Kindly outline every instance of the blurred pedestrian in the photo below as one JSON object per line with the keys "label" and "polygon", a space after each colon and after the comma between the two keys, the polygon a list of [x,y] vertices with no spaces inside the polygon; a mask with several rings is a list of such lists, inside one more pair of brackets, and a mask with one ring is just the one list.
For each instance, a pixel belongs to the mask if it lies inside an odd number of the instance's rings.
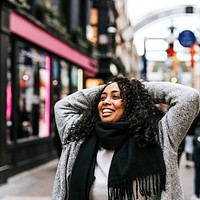
{"label": "blurred pedestrian", "polygon": [[[116,77],[105,85],[89,89],[84,89],[66,97],[55,104],[55,115],[58,129],[63,146],[63,150],[59,162],[54,184],[53,196],[53,200],[122,200],[126,199],[133,200],[137,199],[142,200],[146,199],[157,200],[184,200],[183,196],[178,169],[177,153],[178,147],[188,130],[199,109],[199,93],[194,89],[179,84],[164,82],[146,82],[142,83],[134,79],[130,80],[123,77]],[[154,105],[164,103],[169,105],[168,112],[164,113]]]}
{"label": "blurred pedestrian", "polygon": [[193,145],[194,133],[193,126],[191,126],[184,140],[184,150],[186,158],[185,164],[186,168],[190,168],[194,166],[193,157]]}
{"label": "blurred pedestrian", "polygon": [[192,200],[200,200],[200,112],[197,117],[195,119],[191,126],[190,130],[194,132],[194,139],[193,143],[194,147],[193,153],[194,167],[194,194],[191,199]]}

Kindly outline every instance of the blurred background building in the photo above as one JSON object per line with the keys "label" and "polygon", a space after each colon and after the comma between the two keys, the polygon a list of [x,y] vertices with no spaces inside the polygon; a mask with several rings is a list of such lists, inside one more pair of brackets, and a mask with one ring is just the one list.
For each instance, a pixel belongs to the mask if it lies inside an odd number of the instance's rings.
{"label": "blurred background building", "polygon": [[[176,82],[194,87],[200,91],[199,40],[200,5],[194,4],[183,4],[177,5],[170,8],[160,9],[155,12],[145,11],[149,6],[141,0],[141,4],[131,0],[25,0],[1,0],[0,5],[0,82],[0,106],[1,110],[0,127],[0,184],[6,182],[8,178],[18,173],[42,164],[59,156],[61,147],[55,124],[53,107],[56,101],[65,96],[80,89],[92,87],[103,83],[114,75],[124,75],[130,77],[142,78],[146,80],[162,80]],[[180,27],[176,18],[189,18],[193,27]],[[138,18],[137,13],[147,13]],[[192,22],[197,20],[198,24]],[[140,5],[140,8],[135,5]]]}
{"label": "blurred background building", "polygon": [[168,1],[166,0],[162,1],[154,0],[148,1],[142,0],[136,5],[134,1],[128,0],[127,14],[132,24],[134,35],[134,43],[136,47],[138,55],[142,58],[141,60],[142,78],[149,80],[162,80],[175,82],[194,87],[199,90],[200,88],[199,75],[199,63],[200,21],[200,2],[193,0],[182,0]]}

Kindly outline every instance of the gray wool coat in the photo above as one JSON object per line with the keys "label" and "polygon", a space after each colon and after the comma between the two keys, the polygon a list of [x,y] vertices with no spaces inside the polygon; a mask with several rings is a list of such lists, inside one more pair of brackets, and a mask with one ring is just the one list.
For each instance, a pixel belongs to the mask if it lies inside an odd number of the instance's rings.
{"label": "gray wool coat", "polygon": [[[199,93],[195,89],[178,84],[166,82],[144,82],[145,86],[157,103],[164,103],[170,106],[168,111],[159,122],[160,141],[164,156],[164,160],[166,165],[166,191],[162,191],[161,196],[157,199],[166,200],[184,200],[179,174],[177,159],[177,149],[187,132],[192,122],[199,111]],[[80,118],[82,113],[89,107],[92,99],[96,94],[102,90],[103,86],[99,86],[94,88],[81,90],[70,95],[57,102],[55,106],[55,116],[58,129],[63,146],[62,153],[58,165],[54,183],[52,198],[54,200],[68,200],[70,177],[74,163],[80,147],[83,141],[73,142],[67,145],[65,143],[65,139],[67,135],[69,128]]]}

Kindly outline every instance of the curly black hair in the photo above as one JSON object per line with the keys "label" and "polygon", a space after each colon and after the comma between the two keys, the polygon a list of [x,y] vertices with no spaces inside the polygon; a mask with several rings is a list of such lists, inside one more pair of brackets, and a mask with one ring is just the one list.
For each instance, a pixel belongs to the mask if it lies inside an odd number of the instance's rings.
{"label": "curly black hair", "polygon": [[125,77],[114,77],[109,81],[98,95],[91,101],[91,105],[82,115],[80,119],[69,131],[67,138],[68,142],[73,141],[77,141],[85,138],[89,135],[93,133],[96,122],[101,120],[98,113],[98,104],[100,100],[100,96],[105,87],[111,83],[116,82],[120,90],[121,95],[122,99],[126,101],[124,114],[121,119],[121,121],[129,122],[130,126],[129,127],[129,132],[130,136],[133,136],[135,140],[137,145],[141,147],[144,147],[151,144],[159,142],[159,137],[158,122],[162,117],[164,115],[163,111],[158,108],[155,104],[154,100],[149,94],[147,90],[144,85],[140,81],[135,79],[131,80]]}

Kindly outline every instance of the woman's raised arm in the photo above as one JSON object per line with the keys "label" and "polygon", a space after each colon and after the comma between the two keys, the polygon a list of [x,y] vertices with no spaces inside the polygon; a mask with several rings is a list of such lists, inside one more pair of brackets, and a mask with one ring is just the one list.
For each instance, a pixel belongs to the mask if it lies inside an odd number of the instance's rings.
{"label": "woman's raised arm", "polygon": [[104,86],[100,86],[89,89],[84,89],[80,91],[78,91],[72,94],[65,97],[57,102],[54,107],[56,123],[57,127],[62,143],[64,143],[66,137],[69,129],[73,124],[77,122],[83,112],[87,109],[91,102],[94,98],[101,90]]}

